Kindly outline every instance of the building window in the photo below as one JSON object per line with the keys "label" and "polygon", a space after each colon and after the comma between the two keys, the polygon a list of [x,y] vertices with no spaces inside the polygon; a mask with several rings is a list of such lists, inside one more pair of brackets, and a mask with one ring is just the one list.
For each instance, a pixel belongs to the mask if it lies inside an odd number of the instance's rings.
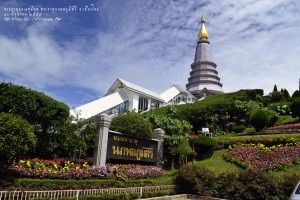
{"label": "building window", "polygon": [[139,112],[141,112],[147,110],[148,110],[148,99],[143,97],[139,97],[139,107],[138,105]]}
{"label": "building window", "polygon": [[159,104],[160,105],[158,101],[152,100],[151,101],[151,108],[159,108]]}
{"label": "building window", "polygon": [[129,103],[125,102],[123,103],[122,103],[114,107],[103,112],[102,114],[110,115],[115,114],[121,114],[125,113],[128,105],[127,104]]}

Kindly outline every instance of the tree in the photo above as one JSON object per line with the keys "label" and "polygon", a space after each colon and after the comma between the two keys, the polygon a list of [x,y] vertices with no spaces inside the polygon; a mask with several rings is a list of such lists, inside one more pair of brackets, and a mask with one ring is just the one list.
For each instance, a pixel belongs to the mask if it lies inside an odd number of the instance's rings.
{"label": "tree", "polygon": [[273,92],[278,92],[277,85],[275,83],[273,90]]}
{"label": "tree", "polygon": [[33,127],[25,120],[20,116],[7,113],[0,113],[0,157],[4,163],[10,163],[16,159],[23,155],[27,152],[29,148],[33,147],[36,143],[37,139],[33,131]]}
{"label": "tree", "polygon": [[12,113],[19,115],[33,125],[40,125],[45,133],[50,127],[61,123],[69,117],[69,107],[65,104],[54,99],[40,92],[35,91],[27,88],[9,83],[2,82],[0,85],[0,112]]}
{"label": "tree", "polygon": [[290,97],[290,96],[289,92],[285,89],[283,91],[283,95],[285,99],[289,99]]}
{"label": "tree", "polygon": [[153,132],[151,123],[146,120],[141,114],[130,112],[131,113],[127,113],[120,115],[119,115],[113,118],[111,123],[110,125],[110,129],[116,131],[123,133],[130,136],[145,138],[152,139],[153,137]]}
{"label": "tree", "polygon": [[294,117],[299,117],[300,119],[300,97],[296,97],[298,98],[294,98],[294,99],[291,105],[290,104],[290,109],[292,113],[293,118]]}
{"label": "tree", "polygon": [[154,128],[161,128],[166,131],[164,132],[168,135],[174,135],[172,134],[180,135],[184,135],[190,131],[192,127],[187,121],[169,117],[168,116],[152,114],[151,113],[147,113],[143,115],[147,120],[153,124]]}
{"label": "tree", "polygon": [[35,91],[27,88],[9,83],[2,82],[0,85],[0,112],[15,114],[20,116],[31,124],[35,127],[35,133],[38,137],[36,148],[31,152],[40,156],[45,157],[49,156],[48,151],[52,148],[50,144],[52,139],[56,137],[57,131],[59,127],[63,125],[69,116],[69,107],[65,104],[54,99],[40,92]]}
{"label": "tree", "polygon": [[292,98],[300,97],[300,91],[298,90],[297,90],[293,93]]}
{"label": "tree", "polygon": [[188,137],[184,137],[180,140],[178,148],[178,153],[180,157],[179,160],[180,158],[180,165],[187,163],[187,157],[192,151],[191,147],[189,143]]}
{"label": "tree", "polygon": [[276,91],[272,91],[274,92],[270,93],[270,102],[274,103],[282,101],[284,98],[284,94],[280,92]]}

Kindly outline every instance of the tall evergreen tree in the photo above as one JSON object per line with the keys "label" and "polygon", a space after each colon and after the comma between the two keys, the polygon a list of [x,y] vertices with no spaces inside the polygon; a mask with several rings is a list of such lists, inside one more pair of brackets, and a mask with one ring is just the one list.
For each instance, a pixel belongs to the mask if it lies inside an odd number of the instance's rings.
{"label": "tall evergreen tree", "polygon": [[273,90],[273,92],[278,92],[277,85],[275,83]]}
{"label": "tall evergreen tree", "polygon": [[290,97],[290,96],[289,92],[285,89],[283,91],[283,95],[285,99],[289,99]]}

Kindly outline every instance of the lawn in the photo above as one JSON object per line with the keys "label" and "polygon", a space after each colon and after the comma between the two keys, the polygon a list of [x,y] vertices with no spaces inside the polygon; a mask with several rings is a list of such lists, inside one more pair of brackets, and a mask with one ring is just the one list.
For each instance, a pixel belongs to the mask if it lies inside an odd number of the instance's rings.
{"label": "lawn", "polygon": [[[195,165],[208,168],[208,169],[213,171],[216,172],[238,172],[242,170],[242,169],[238,167],[231,163],[227,162],[223,160],[222,155],[226,150],[217,150],[219,151],[214,151],[212,157],[201,161],[197,161],[196,160]],[[189,163],[190,166],[193,163]]]}

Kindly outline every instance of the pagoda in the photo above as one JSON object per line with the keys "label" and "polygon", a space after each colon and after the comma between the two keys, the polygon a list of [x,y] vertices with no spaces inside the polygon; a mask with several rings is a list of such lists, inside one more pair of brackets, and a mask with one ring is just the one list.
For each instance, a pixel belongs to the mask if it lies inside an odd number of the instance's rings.
{"label": "pagoda", "polygon": [[198,36],[197,48],[196,49],[194,61],[191,65],[191,69],[190,76],[186,85],[187,90],[192,94],[198,99],[211,95],[223,93],[222,89],[222,85],[220,82],[220,78],[218,77],[218,73],[216,69],[217,67],[216,63],[214,63],[212,56],[210,44],[208,40],[208,33],[205,26],[205,21],[204,16],[202,16],[201,23],[201,27]]}

